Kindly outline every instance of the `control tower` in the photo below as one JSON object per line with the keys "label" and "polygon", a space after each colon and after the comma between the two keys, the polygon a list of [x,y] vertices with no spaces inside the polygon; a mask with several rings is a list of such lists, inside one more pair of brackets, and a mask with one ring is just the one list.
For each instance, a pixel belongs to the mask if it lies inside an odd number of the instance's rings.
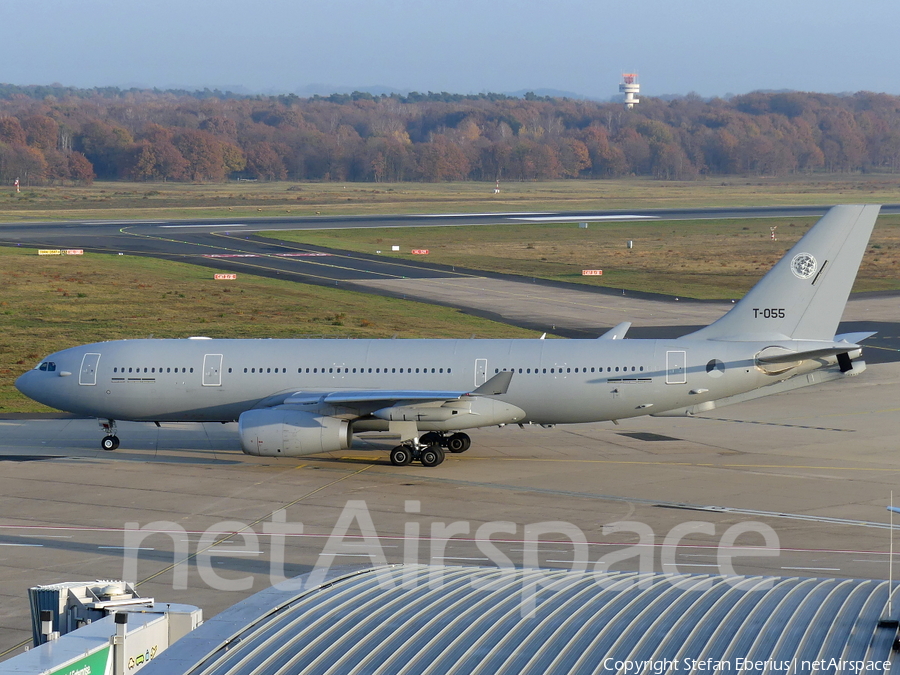
{"label": "control tower", "polygon": [[625,109],[633,109],[634,105],[640,102],[636,96],[640,91],[640,86],[637,82],[637,73],[623,73],[623,81],[619,86],[619,91],[624,93],[625,97]]}

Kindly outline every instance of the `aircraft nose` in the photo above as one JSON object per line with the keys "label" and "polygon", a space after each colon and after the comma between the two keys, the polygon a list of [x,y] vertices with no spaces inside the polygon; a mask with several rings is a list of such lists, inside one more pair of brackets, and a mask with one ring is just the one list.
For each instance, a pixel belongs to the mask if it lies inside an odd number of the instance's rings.
{"label": "aircraft nose", "polygon": [[16,379],[15,384],[16,389],[26,396],[34,400],[35,386],[35,372],[32,370],[26,372]]}

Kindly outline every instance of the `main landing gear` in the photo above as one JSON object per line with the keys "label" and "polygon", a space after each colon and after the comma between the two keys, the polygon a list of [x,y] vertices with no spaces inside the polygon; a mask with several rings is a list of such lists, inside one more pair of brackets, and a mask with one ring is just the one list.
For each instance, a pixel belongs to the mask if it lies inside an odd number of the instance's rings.
{"label": "main landing gear", "polygon": [[452,453],[463,453],[471,447],[471,438],[465,433],[455,433],[448,437],[436,432],[429,432],[420,437],[417,442],[400,445],[394,448],[390,455],[391,463],[396,466],[406,466],[415,461],[420,461],[423,466],[432,467],[440,465],[445,459],[444,447]]}
{"label": "main landing gear", "polygon": [[119,446],[120,442],[116,434],[116,421],[109,419],[105,421],[99,420],[99,424],[102,431],[106,432],[106,434],[101,441],[101,447],[103,450],[110,451],[116,450]]}
{"label": "main landing gear", "polygon": [[467,434],[459,432],[446,436],[437,432],[428,432],[419,439],[419,442],[428,445],[437,444],[455,454],[462,453],[468,450],[471,446],[471,439]]}

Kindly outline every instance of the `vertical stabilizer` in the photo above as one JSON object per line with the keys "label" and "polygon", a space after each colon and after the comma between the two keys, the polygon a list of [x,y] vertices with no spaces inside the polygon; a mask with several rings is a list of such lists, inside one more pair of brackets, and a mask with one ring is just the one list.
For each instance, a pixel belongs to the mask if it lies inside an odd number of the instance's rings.
{"label": "vertical stabilizer", "polygon": [[708,326],[686,337],[702,339],[740,340],[794,339],[831,340],[835,333],[880,209],[880,205],[840,205],[830,209],[800,240],[726,315]]}

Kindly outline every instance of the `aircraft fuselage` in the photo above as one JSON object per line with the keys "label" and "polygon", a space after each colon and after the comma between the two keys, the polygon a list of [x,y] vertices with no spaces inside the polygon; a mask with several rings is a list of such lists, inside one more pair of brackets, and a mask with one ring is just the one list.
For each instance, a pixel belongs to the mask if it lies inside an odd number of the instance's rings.
{"label": "aircraft fuselage", "polygon": [[[776,380],[755,364],[756,353],[777,343],[764,343],[691,340],[277,340],[182,339],[176,340],[131,340],[96,343],[59,351],[45,359],[54,369],[28,371],[16,384],[23,393],[49,406],[94,417],[136,421],[234,421],[246,410],[277,405],[294,392],[339,392],[343,390],[472,390],[500,371],[512,370],[514,374],[506,394],[494,397],[525,411],[524,423],[553,424],[591,422],[645,415],[689,406],[749,391]],[[804,362],[799,368],[810,370],[835,362],[832,358]],[[358,422],[355,428],[382,428],[377,420]],[[367,413],[355,404],[349,417]],[[803,371],[793,367],[791,376]]]}

